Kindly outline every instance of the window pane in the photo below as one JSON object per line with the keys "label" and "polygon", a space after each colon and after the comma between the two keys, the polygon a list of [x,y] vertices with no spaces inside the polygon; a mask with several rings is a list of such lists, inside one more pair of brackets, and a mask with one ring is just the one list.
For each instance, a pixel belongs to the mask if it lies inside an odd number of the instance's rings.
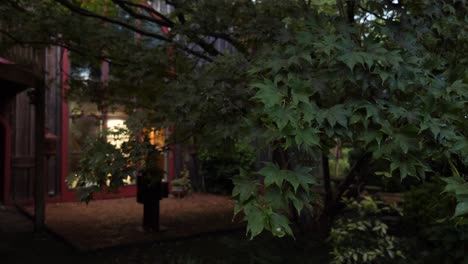
{"label": "window pane", "polygon": [[101,120],[94,118],[78,118],[76,119],[70,119],[69,124],[69,128],[68,161],[68,167],[69,175],[75,175],[78,171],[79,165],[79,161],[81,157],[82,150],[87,139],[90,138],[97,138],[102,126]]}

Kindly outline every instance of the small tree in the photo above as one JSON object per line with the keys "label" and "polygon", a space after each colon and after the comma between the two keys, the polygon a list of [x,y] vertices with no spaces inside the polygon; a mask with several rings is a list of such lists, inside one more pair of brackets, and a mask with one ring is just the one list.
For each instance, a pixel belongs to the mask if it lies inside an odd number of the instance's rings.
{"label": "small tree", "polygon": [[[249,72],[250,87],[256,92],[253,99],[257,104],[250,116],[249,125],[259,140],[272,145],[277,154],[272,164],[268,163],[256,174],[251,173],[236,182],[235,196],[238,200],[238,211],[243,210],[250,234],[254,236],[267,229],[280,236],[291,232],[288,219],[290,203],[299,213],[305,205],[310,204],[310,188],[317,183],[308,173],[309,169],[294,164],[289,154],[294,149],[321,152],[323,161],[324,210],[321,215],[322,227],[327,230],[351,184],[377,174],[404,179],[409,177],[424,179],[429,176],[451,176],[448,164],[460,168],[466,167],[468,161],[467,118],[468,86],[466,82],[466,60],[456,55],[460,47],[467,48],[466,24],[461,38],[456,33],[466,16],[467,8],[460,3],[432,2],[416,3],[361,1],[348,1],[343,7],[338,0],[339,13],[314,12],[304,19],[284,19],[285,27],[274,45],[268,44],[259,52]],[[344,146],[352,148],[361,154],[342,183],[335,190],[331,186],[327,155],[338,139]],[[466,213],[466,203],[461,194],[467,190],[448,187],[462,200],[457,215]],[[376,163],[380,164],[378,168],[366,173]],[[448,45],[442,51],[437,43]],[[456,182],[449,180],[450,186]]]}
{"label": "small tree", "polygon": [[[161,198],[161,182],[164,177],[164,171],[158,167],[158,160],[161,154],[165,151],[165,147],[152,144],[149,135],[150,130],[142,126],[141,119],[134,115],[126,123],[129,128],[122,128],[106,131],[98,138],[94,139],[90,139],[86,145],[79,163],[79,172],[67,179],[72,183],[77,190],[77,194],[79,199],[87,202],[91,201],[95,192],[100,192],[104,187],[109,192],[117,192],[119,187],[123,186],[128,180],[137,182],[138,199],[144,204],[143,227],[148,230],[159,231],[159,201]],[[107,140],[110,136],[115,141],[122,142],[120,145],[112,144]]]}

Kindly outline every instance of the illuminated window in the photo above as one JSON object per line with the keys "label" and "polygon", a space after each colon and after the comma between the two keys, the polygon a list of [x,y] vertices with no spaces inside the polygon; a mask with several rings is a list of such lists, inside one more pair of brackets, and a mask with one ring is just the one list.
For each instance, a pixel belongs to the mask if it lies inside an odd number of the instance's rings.
{"label": "illuminated window", "polygon": [[[107,129],[111,132],[118,132],[119,129],[123,129],[126,130],[127,128],[125,124],[125,120],[123,119],[108,119],[106,122]],[[124,142],[128,141],[129,137],[128,135],[124,135],[121,134],[117,135],[108,135],[107,137],[107,141],[118,148],[120,148],[123,142]]]}
{"label": "illuminated window", "polygon": [[152,128],[149,133],[149,139],[151,144],[155,145],[159,148],[162,148],[165,144],[165,129],[157,130],[153,128]]}
{"label": "illuminated window", "polygon": [[[123,110],[116,106],[106,111],[101,111],[104,107],[99,107],[95,102],[87,101],[75,101],[71,100],[68,102],[69,112],[68,158],[68,175],[77,175],[79,168],[79,162],[82,156],[82,152],[87,139],[95,139],[106,129],[113,131],[120,129],[126,129],[125,123],[126,115]],[[85,63],[71,63],[71,75],[74,79],[84,81],[81,85],[78,83],[76,89],[94,89],[98,88],[103,78],[103,74],[109,74],[102,71],[102,65],[98,63],[93,64]],[[128,135],[108,135],[107,141],[119,148],[124,141],[128,140]],[[123,181],[126,184],[134,184],[129,177]],[[74,188],[77,182],[72,182],[68,187]],[[71,83],[73,86],[75,83]]]}

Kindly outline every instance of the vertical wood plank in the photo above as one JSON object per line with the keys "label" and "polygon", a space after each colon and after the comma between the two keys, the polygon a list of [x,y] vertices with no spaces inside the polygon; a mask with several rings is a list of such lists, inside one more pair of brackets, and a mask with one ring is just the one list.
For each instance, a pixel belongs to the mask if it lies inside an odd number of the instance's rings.
{"label": "vertical wood plank", "polygon": [[44,137],[45,129],[45,87],[43,82],[38,81],[36,86],[35,111],[35,174],[35,179],[34,183],[35,187],[35,218],[34,225],[35,231],[44,231],[45,223],[45,179],[44,175],[45,171],[45,155],[44,151],[45,147],[45,141]]}

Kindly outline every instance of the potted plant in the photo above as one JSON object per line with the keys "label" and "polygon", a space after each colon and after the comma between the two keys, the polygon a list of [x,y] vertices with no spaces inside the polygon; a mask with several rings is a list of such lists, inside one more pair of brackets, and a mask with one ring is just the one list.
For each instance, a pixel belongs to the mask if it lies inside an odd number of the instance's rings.
{"label": "potted plant", "polygon": [[191,184],[189,176],[189,172],[185,166],[181,173],[181,177],[173,180],[171,183],[172,185],[171,193],[174,197],[178,198],[182,198],[186,196],[191,190]]}

